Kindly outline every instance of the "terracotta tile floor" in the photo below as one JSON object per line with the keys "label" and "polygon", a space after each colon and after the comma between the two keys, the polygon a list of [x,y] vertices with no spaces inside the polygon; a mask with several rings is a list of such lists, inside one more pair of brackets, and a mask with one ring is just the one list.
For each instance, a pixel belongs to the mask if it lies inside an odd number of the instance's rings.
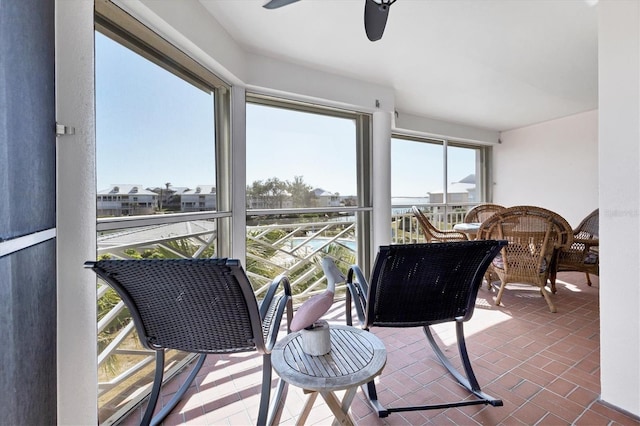
{"label": "terracotta tile floor", "polygon": [[[553,298],[559,312],[551,314],[543,298],[531,287],[519,290],[506,290],[501,308],[493,305],[495,294],[484,287],[480,290],[473,319],[465,325],[468,350],[479,382],[485,392],[504,400],[504,407],[494,407],[481,405],[436,410],[394,413],[386,418],[378,418],[364,401],[362,392],[358,390],[350,411],[358,425],[639,425],[640,421],[599,403],[599,319],[598,312],[599,280],[593,276],[593,287],[588,287],[582,273],[560,273],[557,294]],[[237,354],[228,356],[210,356],[195,382],[179,405],[165,420],[164,425],[192,424],[225,425],[255,425],[259,397],[261,360],[254,354]],[[394,406],[440,402],[447,398],[463,398],[468,394],[453,381],[437,361],[420,329],[378,329],[372,331],[385,342],[388,353],[387,364],[377,383],[380,401],[385,405]],[[295,423],[306,398],[300,389],[290,386],[280,424],[291,425]],[[329,425],[332,420],[331,412],[322,399],[318,398],[306,424],[312,425]],[[448,324],[436,328],[437,336],[443,343],[448,353],[457,355],[454,329]],[[344,302],[337,302],[325,318],[334,323],[344,323]],[[164,399],[174,392],[185,372],[166,386]],[[143,406],[126,418],[123,424],[138,424]]]}

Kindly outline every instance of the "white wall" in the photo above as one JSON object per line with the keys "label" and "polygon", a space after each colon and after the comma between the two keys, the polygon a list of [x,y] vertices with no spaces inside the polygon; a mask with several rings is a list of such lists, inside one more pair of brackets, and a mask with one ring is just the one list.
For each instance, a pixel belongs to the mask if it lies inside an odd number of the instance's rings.
{"label": "white wall", "polygon": [[640,1],[599,1],[599,127],[600,149],[600,237],[601,243],[600,280],[601,399],[640,417],[640,186]]}
{"label": "white wall", "polygon": [[94,37],[93,2],[58,0],[56,4],[56,120],[62,124],[74,127],[76,134],[58,137],[57,172],[57,330],[58,425],[84,425],[97,424],[97,346],[96,323],[96,275],[91,271],[83,268],[84,261],[96,259],[96,197],[95,164],[94,57],[93,43]]}
{"label": "white wall", "polygon": [[534,205],[546,208],[559,213],[574,227],[588,214],[598,206],[598,111],[592,111],[501,133],[501,144],[494,145],[494,202],[505,206],[520,205]]}

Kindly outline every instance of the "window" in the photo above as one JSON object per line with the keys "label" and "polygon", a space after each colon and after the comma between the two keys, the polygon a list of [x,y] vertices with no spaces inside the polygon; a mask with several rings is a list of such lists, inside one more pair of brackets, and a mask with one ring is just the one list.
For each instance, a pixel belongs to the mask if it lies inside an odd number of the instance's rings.
{"label": "window", "polygon": [[489,147],[462,143],[453,141],[415,138],[396,135],[392,139],[392,164],[391,168],[392,184],[392,203],[394,215],[409,215],[412,204],[424,209],[436,226],[444,229],[451,228],[454,224],[462,222],[467,211],[475,205],[488,201],[488,189],[487,184]]}
{"label": "window", "polygon": [[[230,143],[227,134],[218,130],[229,127],[229,90],[222,81],[110,2],[96,2],[96,105],[98,258],[172,258],[211,257],[230,248],[228,233],[221,237],[219,230],[227,225],[231,212],[218,210],[218,196],[228,198],[229,190],[217,181],[229,181],[218,171],[230,169],[227,156],[218,154],[227,151]],[[146,396],[142,386],[152,382],[153,367],[149,362],[155,356],[140,347],[130,316],[115,293],[98,280],[98,391],[99,423],[116,422]],[[191,361],[192,356],[178,351],[167,351],[167,378]],[[206,193],[203,204],[197,205],[197,187]]]}
{"label": "window", "polygon": [[357,129],[355,116],[334,115],[279,107],[266,104],[247,103],[247,209],[268,209],[357,206]]}
{"label": "window", "polygon": [[444,170],[444,141],[430,140],[419,140],[394,137],[391,145],[392,205],[399,209],[405,210],[413,205],[424,205],[436,201],[430,194],[442,193]]}
{"label": "window", "polygon": [[[97,151],[97,189],[99,195],[116,192],[154,198],[158,203],[151,209],[142,209],[129,213],[138,215],[182,212],[180,200],[181,196],[194,193],[197,186],[216,186],[215,128],[214,117],[214,93],[203,91],[104,35],[96,33],[96,129]],[[103,205],[98,201],[98,217],[122,215],[117,207]],[[215,202],[210,205],[215,210]]]}
{"label": "window", "polygon": [[370,117],[363,114],[250,95],[247,100],[246,165],[247,245],[247,269],[255,283],[267,283],[278,274],[286,273],[291,280],[296,303],[324,289],[324,280],[319,258],[330,253],[341,267],[346,268],[352,264],[366,262],[369,217],[368,202],[360,188],[366,185],[363,171],[368,167],[367,153]]}

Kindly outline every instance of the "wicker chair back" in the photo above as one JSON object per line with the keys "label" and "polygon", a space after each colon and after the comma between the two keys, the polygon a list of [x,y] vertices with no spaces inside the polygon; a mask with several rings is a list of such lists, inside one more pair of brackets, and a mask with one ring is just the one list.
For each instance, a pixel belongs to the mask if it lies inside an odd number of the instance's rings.
{"label": "wicker chair back", "polygon": [[420,227],[428,243],[435,242],[445,242],[468,241],[468,236],[464,233],[451,230],[442,230],[437,228],[432,224],[424,213],[416,206],[412,206],[412,211],[417,220]]}
{"label": "wicker chair back", "polygon": [[470,209],[465,216],[464,221],[466,223],[481,223],[483,222],[496,213],[504,210],[506,207],[496,204],[486,203],[488,204],[481,204]]}

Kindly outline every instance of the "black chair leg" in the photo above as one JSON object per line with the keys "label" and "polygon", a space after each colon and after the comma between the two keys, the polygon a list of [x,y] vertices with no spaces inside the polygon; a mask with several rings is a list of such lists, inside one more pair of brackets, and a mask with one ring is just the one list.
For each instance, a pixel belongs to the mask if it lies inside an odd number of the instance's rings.
{"label": "black chair leg", "polygon": [[269,413],[270,394],[271,390],[272,367],[270,354],[263,355],[262,377],[262,381],[260,401],[257,423],[258,426],[266,425]]}
{"label": "black chair leg", "polygon": [[466,374],[466,378],[451,364],[449,360],[442,351],[435,340],[429,326],[422,327],[426,336],[434,352],[437,356],[442,364],[456,379],[459,383],[476,396],[480,400],[472,401],[462,401],[459,403],[452,403],[450,406],[474,405],[479,404],[489,404],[493,406],[503,406],[503,401],[488,395],[481,390],[472,368],[466,347],[462,322],[456,322],[456,332],[459,352]]}
{"label": "black chair leg", "polygon": [[146,426],[150,425],[152,416],[158,401],[159,394],[162,384],[164,372],[164,350],[157,350],[155,355],[156,365],[153,384],[149,399],[148,404],[141,422],[141,426]]}
{"label": "black chair leg", "polygon": [[278,424],[280,420],[282,410],[285,402],[288,389],[288,384],[279,377],[276,387],[275,394],[271,398],[271,386],[272,370],[271,355],[266,353],[263,357],[263,371],[260,403],[257,424],[258,426],[273,425]]}
{"label": "black chair leg", "polygon": [[283,410],[288,392],[288,383],[281,379],[278,379],[275,395],[271,399],[271,403],[269,408],[269,412],[266,425],[267,424],[268,426],[277,425],[280,423],[282,411]]}
{"label": "black chair leg", "polygon": [[[152,420],[151,418],[150,426],[156,426],[161,424],[164,419],[175,407],[182,398],[194,380],[203,365],[207,355],[203,353],[204,354],[200,354],[196,364],[185,381],[176,392],[172,398]],[[154,407],[157,402],[158,394],[155,397]],[[157,351],[162,353],[164,359],[164,351]],[[160,378],[160,385],[162,382],[162,375]],[[161,371],[163,371],[164,367],[163,365]],[[159,373],[156,369],[156,375]],[[154,382],[154,388],[156,383]]]}
{"label": "black chair leg", "polygon": [[372,381],[365,384],[361,387],[363,392],[367,398],[370,405],[377,413],[380,418],[388,417],[390,413],[379,401],[377,395],[377,391],[375,385],[376,384]]}

